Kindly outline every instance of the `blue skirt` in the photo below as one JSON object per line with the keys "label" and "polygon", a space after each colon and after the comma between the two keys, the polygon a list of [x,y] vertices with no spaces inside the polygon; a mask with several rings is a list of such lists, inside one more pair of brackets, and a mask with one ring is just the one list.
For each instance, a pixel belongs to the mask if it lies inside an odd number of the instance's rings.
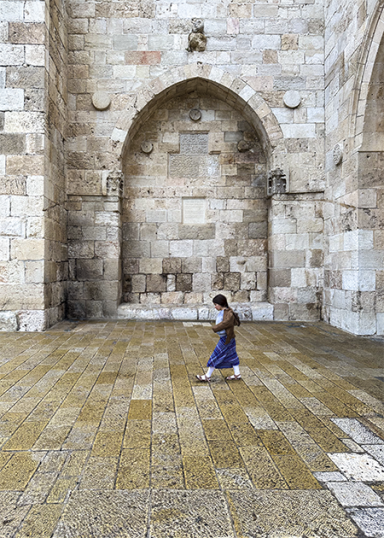
{"label": "blue skirt", "polygon": [[222,336],[219,341],[210,358],[207,364],[208,367],[213,367],[218,369],[231,368],[236,365],[239,365],[239,359],[236,350],[236,341],[234,337],[227,346],[226,344],[225,346],[226,336]]}

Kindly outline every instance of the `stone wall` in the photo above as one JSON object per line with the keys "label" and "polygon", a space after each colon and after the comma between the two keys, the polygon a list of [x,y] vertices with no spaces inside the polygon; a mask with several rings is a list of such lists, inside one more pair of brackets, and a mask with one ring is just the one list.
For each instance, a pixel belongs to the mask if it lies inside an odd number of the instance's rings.
{"label": "stone wall", "polygon": [[0,302],[1,306],[0,323],[4,328],[26,330],[42,329],[63,316],[63,284],[59,289],[48,283],[66,279],[62,266],[58,270],[55,261],[65,259],[65,252],[50,241],[65,243],[65,218],[60,207],[64,200],[63,186],[64,170],[63,140],[65,125],[65,106],[61,105],[66,80],[65,57],[66,29],[63,3],[59,1],[47,4],[43,1],[9,1],[1,2],[0,9],[0,197],[1,216],[0,231]]}
{"label": "stone wall", "polygon": [[[86,258],[97,263],[96,244],[86,228],[96,221],[98,199],[102,205],[103,183],[110,170],[123,168],[125,179],[122,219],[123,226],[124,300],[152,304],[171,301],[195,303],[209,299],[211,293],[221,290],[228,292],[231,298],[243,301],[263,301],[267,297],[266,248],[267,219],[266,176],[269,168],[280,166],[287,175],[290,192],[303,194],[305,199],[291,199],[297,213],[311,205],[310,216],[300,219],[298,246],[279,261],[280,254],[293,248],[292,238],[281,240],[270,266],[286,263],[300,251],[294,268],[311,269],[309,255],[300,256],[308,241],[314,249],[318,241],[310,235],[320,233],[317,223],[313,232],[312,213],[319,215],[317,193],[324,188],[323,163],[324,134],[323,55],[323,2],[312,0],[298,4],[245,4],[212,0],[193,3],[183,2],[69,2],[69,135],[67,139],[68,193],[72,204],[79,204],[70,219],[70,259],[71,267],[80,267]],[[162,118],[164,98],[183,80],[186,84],[176,97],[182,100],[194,89],[193,75],[199,63],[202,78],[200,98],[204,99],[221,92],[226,105],[223,112],[234,107],[233,118],[248,122],[258,135],[267,161],[262,163],[264,184],[254,185],[257,174],[249,169],[247,178],[234,175],[242,155],[233,150],[240,130],[238,125],[227,128],[205,126],[206,132],[219,132],[225,149],[218,158],[209,148],[210,160],[219,163],[220,171],[204,183],[198,177],[193,192],[196,197],[198,184],[208,204],[208,222],[199,228],[205,239],[178,221],[183,197],[177,165],[180,131],[190,130],[191,120],[182,127],[184,117],[180,117],[179,133]],[[319,296],[312,289],[307,293],[308,303],[296,291],[286,299],[274,280],[269,287],[269,298],[279,302],[280,319],[313,319],[319,316]],[[187,51],[193,18],[203,18],[207,46],[204,52]],[[92,308],[100,315],[108,305],[76,308],[76,295],[77,277],[73,272],[69,289],[72,315],[87,316]],[[156,147],[150,157],[141,153],[142,135],[151,121],[150,139]],[[170,196],[158,195],[164,182],[178,194]],[[201,130],[215,111],[206,109],[197,131]],[[283,102],[288,91],[296,91],[297,103]],[[218,197],[212,190],[224,188],[234,192]],[[241,240],[231,250],[228,245],[236,232]],[[216,248],[198,250],[204,242],[215,242]],[[105,97],[107,105],[97,111],[97,98]],[[247,114],[247,101],[256,112],[254,121]],[[154,229],[170,228],[166,234],[155,236]],[[225,162],[225,152],[233,154],[235,162]],[[131,119],[135,120],[131,130],[122,128]],[[139,110],[150,109],[135,123]],[[248,264],[247,259],[260,259],[260,265]],[[279,136],[284,143],[274,152]],[[195,181],[191,178],[181,186],[188,187]],[[142,194],[146,186],[152,187],[146,197]],[[84,227],[78,223],[80,216],[85,216]],[[288,304],[301,304],[295,312]],[[158,128],[149,118],[154,113]],[[279,228],[274,224],[270,236]],[[163,91],[162,100],[155,97]],[[244,200],[244,188],[249,189]]]}
{"label": "stone wall", "polygon": [[370,1],[353,2],[346,0],[340,2],[330,2],[326,9],[326,89],[326,184],[324,213],[325,219],[325,268],[324,319],[337,326],[356,334],[384,334],[383,279],[384,254],[383,239],[384,213],[381,152],[377,153],[382,137],[382,128],[378,122],[383,109],[378,100],[382,85],[382,73],[379,47],[383,34],[382,2]]}

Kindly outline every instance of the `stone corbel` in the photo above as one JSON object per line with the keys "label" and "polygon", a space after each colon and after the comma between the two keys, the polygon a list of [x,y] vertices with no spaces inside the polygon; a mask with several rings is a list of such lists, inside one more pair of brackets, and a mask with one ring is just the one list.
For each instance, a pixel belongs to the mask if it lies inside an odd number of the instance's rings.
{"label": "stone corbel", "polygon": [[281,168],[277,168],[269,171],[268,175],[267,192],[267,196],[270,197],[275,194],[283,194],[287,192],[287,175]]}
{"label": "stone corbel", "polygon": [[124,175],[122,171],[118,170],[107,171],[103,176],[103,195],[108,196],[116,196],[120,198],[123,196],[123,183]]}

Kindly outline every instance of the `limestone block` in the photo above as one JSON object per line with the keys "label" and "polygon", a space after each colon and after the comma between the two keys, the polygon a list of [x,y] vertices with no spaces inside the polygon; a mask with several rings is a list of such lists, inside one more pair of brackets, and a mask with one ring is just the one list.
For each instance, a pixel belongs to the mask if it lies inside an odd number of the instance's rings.
{"label": "limestone block", "polygon": [[8,331],[10,332],[17,331],[18,327],[18,323],[16,314],[13,312],[7,311],[3,311],[1,312],[0,313],[0,331]]}
{"label": "limestone block", "polygon": [[10,258],[10,242],[8,238],[4,237],[0,237],[0,261],[8,261]]}
{"label": "limestone block", "polygon": [[252,272],[244,272],[246,273],[241,273],[241,282],[240,286],[241,290],[254,290],[256,287],[256,273]]}
{"label": "limestone block", "polygon": [[158,258],[167,258],[169,255],[169,242],[167,241],[157,241],[151,243],[150,252],[151,250],[151,257]]}
{"label": "limestone block", "polygon": [[[40,155],[9,155],[7,158],[7,162],[6,166],[7,172],[11,175],[21,175],[42,176],[44,173],[44,157]],[[35,197],[40,193],[34,192]]]}
{"label": "limestone block", "polygon": [[165,275],[157,274],[152,274],[147,276],[147,283],[146,287],[147,287],[146,291],[149,292],[166,292],[167,290],[167,278]]}
{"label": "limestone block", "polygon": [[140,273],[149,274],[161,274],[162,272],[162,259],[160,258],[141,258],[139,261],[139,269]]}
{"label": "limestone block", "polygon": [[117,241],[95,241],[95,256],[99,257],[103,259],[119,258],[120,254],[120,243]]}
{"label": "limestone block", "polygon": [[167,221],[167,211],[163,210],[147,210],[146,213],[146,222],[150,223],[165,222]]}
{"label": "limestone block", "polygon": [[99,211],[95,213],[95,225],[119,227],[120,223],[120,218],[119,214],[115,213],[100,211]]}
{"label": "limestone block", "polygon": [[303,267],[305,260],[305,251],[297,251],[291,250],[293,251],[277,251],[273,252],[271,257],[272,259],[272,263],[273,267],[278,269],[281,268],[288,268]]}
{"label": "limestone block", "polygon": [[187,321],[192,320],[197,320],[198,318],[198,314],[197,309],[184,307],[185,308],[179,307],[177,307],[172,309],[171,313],[172,317],[172,319],[177,320],[183,320]]}
{"label": "limestone block", "polygon": [[103,261],[98,259],[76,259],[76,276],[79,281],[96,280],[102,279],[103,275]]}
{"label": "limestone block", "polygon": [[186,292],[191,291],[192,291],[192,275],[190,274],[177,274],[176,277],[176,291]]}
{"label": "limestone block", "polygon": [[131,291],[135,293],[141,292],[145,292],[146,290],[146,276],[141,274],[137,274],[139,275],[132,275],[130,276],[131,280]]}
{"label": "limestone block", "polygon": [[150,243],[147,241],[136,241],[130,240],[132,241],[127,241],[123,242],[123,257],[126,258],[126,257],[137,258],[144,256],[146,258],[150,257]]}
{"label": "limestone block", "polygon": [[164,258],[162,264],[162,272],[165,274],[171,273],[172,274],[181,273],[182,262],[182,258]]}
{"label": "limestone block", "polygon": [[24,93],[23,89],[13,88],[7,88],[1,89],[0,87],[0,110],[2,111],[23,110],[24,106]]}
{"label": "limestone block", "polygon": [[176,279],[175,275],[169,274],[167,276],[167,292],[175,292],[176,290]]}
{"label": "limestone block", "polygon": [[182,259],[182,272],[185,273],[200,273],[202,270],[202,258],[198,257],[189,257],[191,258]]}
{"label": "limestone block", "polygon": [[35,283],[44,283],[44,261],[40,261],[32,262],[25,262],[25,281]]}
{"label": "limestone block", "polygon": [[281,35],[259,35],[254,36],[252,40],[252,48],[258,50],[268,49],[269,50],[279,50],[281,47]]}
{"label": "limestone block", "polygon": [[193,279],[192,290],[195,292],[199,292],[210,291],[211,289],[211,275],[208,273],[197,273],[193,274]]}
{"label": "limestone block", "polygon": [[4,0],[6,1],[1,2],[0,9],[0,21],[23,21],[23,5],[18,1],[10,1]]}
{"label": "limestone block", "polygon": [[170,241],[170,252],[171,256],[180,257],[191,257],[193,254],[193,241],[191,240],[181,240],[179,241]]}
{"label": "limestone block", "polygon": [[26,0],[24,8],[24,20],[27,22],[45,22],[45,3],[41,1],[35,0]]}
{"label": "limestone block", "polygon": [[25,224],[23,220],[19,218],[11,217],[7,217],[9,218],[4,218],[0,219],[0,233],[2,236],[17,237],[24,236],[25,230]]}
{"label": "limestone block", "polygon": [[224,289],[227,289],[233,292],[238,291],[240,288],[240,273],[225,273],[224,276]]}
{"label": "limestone block", "polygon": [[384,334],[384,313],[378,313],[377,316],[377,334],[383,336]]}
{"label": "limestone block", "polygon": [[45,239],[28,239],[14,239],[11,244],[11,258],[18,260],[35,260],[44,259],[45,251]]}
{"label": "limestone block", "polygon": [[322,218],[306,219],[299,218],[298,220],[297,218],[297,233],[318,232],[322,232],[324,223]]}
{"label": "limestone block", "polygon": [[87,241],[82,240],[78,241],[68,241],[68,258],[93,258],[95,253],[94,250],[94,241]]}
{"label": "limestone block", "polygon": [[248,234],[250,239],[262,239],[267,238],[268,232],[268,223],[266,222],[251,222],[248,227]]}
{"label": "limestone block", "polygon": [[15,65],[22,65],[24,61],[24,47],[21,45],[16,45],[0,43],[0,65],[8,66]]}
{"label": "limestone block", "polygon": [[161,294],[161,303],[166,304],[173,304],[182,303],[183,301],[183,293],[181,292],[167,292]]}
{"label": "limestone block", "polygon": [[41,23],[12,22],[11,22],[9,25],[9,39],[12,43],[17,44],[43,44],[45,40],[45,25]]}
{"label": "limestone block", "polygon": [[274,317],[274,305],[266,303],[261,303],[256,305],[252,305],[251,309],[252,315],[252,321],[273,321]]}
{"label": "limestone block", "polygon": [[[38,112],[5,112],[5,130],[9,132],[16,133],[28,133],[32,132],[39,133],[44,133],[45,119],[45,114]],[[0,55],[1,57],[1,50]]]}
{"label": "limestone block", "polygon": [[311,124],[281,124],[281,128],[285,138],[314,138],[316,135],[315,124],[313,123]]}

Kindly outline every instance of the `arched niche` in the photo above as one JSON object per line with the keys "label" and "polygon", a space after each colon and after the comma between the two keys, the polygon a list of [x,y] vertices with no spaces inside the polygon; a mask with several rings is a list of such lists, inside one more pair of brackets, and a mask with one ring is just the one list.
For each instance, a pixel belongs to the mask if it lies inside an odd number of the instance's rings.
{"label": "arched niche", "polygon": [[[135,304],[193,304],[208,303],[213,295],[224,292],[231,301],[246,303],[267,301],[267,218],[266,175],[273,148],[265,127],[254,111],[231,91],[201,78],[195,78],[175,85],[148,103],[136,117],[129,130],[129,138],[124,144],[122,167],[125,177],[122,216],[123,242],[122,252],[124,281],[123,301]],[[196,118],[190,113],[196,110]]]}

